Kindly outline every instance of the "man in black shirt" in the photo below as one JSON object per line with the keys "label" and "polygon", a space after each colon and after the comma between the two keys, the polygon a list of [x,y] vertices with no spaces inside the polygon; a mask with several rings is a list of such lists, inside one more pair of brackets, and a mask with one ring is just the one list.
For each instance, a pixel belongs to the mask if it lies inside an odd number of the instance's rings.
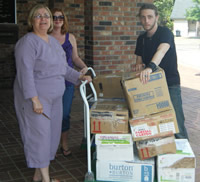
{"label": "man in black shirt", "polygon": [[144,67],[145,68],[140,74],[140,79],[143,84],[147,83],[150,77],[150,73],[154,72],[159,65],[165,72],[167,82],[172,103],[174,107],[176,114],[178,124],[180,133],[176,134],[176,138],[188,138],[188,135],[184,125],[185,120],[182,107],[182,102],[180,84],[180,77],[177,68],[177,60],[176,49],[174,41],[174,37],[172,33],[168,28],[164,27],[158,26],[158,20],[159,16],[156,7],[152,4],[148,4],[146,3],[140,8],[139,13],[139,17],[142,25],[145,31],[145,33],[139,36],[137,40],[136,48],[135,53],[137,55],[136,62],[134,69],[136,71],[140,70]]}

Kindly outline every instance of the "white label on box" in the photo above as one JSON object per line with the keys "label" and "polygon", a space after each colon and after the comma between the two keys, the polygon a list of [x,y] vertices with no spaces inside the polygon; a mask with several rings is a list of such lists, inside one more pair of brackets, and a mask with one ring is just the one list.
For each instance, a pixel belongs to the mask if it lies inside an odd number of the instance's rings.
{"label": "white label on box", "polygon": [[95,140],[96,144],[99,145],[132,145],[132,138],[130,134],[97,134]]}
{"label": "white label on box", "polygon": [[195,182],[195,169],[191,169],[187,168],[188,169],[181,168],[177,169],[171,168],[162,168],[157,170],[160,170],[158,171],[159,175],[158,178],[158,182],[165,182],[169,181],[178,182]]}
{"label": "white label on box", "polygon": [[114,117],[113,112],[105,111],[100,112],[96,111],[91,111],[91,117],[94,118],[98,118],[103,120],[103,119],[108,120],[111,119],[109,120],[113,120]]}
{"label": "white label on box", "polygon": [[150,146],[160,146],[165,145],[169,143],[173,143],[174,142],[174,138],[172,137],[168,137],[166,138],[155,138],[147,140],[142,140],[138,142],[140,148],[144,148]]}
{"label": "white label on box", "polygon": [[189,144],[188,140],[183,141],[185,140],[176,140],[176,147],[178,152],[179,150],[179,154],[181,150],[181,154],[189,155],[193,155],[193,152],[190,145]]}
{"label": "white label on box", "polygon": [[173,131],[173,133],[176,133],[175,127],[173,122],[168,122],[170,123],[165,123],[159,124],[159,127],[160,133],[171,131]]}
{"label": "white label on box", "polygon": [[134,137],[135,138],[141,137],[150,136],[158,134],[157,126],[149,126],[146,124],[141,124],[143,125],[139,125],[132,127],[134,126],[131,126],[131,130]]}

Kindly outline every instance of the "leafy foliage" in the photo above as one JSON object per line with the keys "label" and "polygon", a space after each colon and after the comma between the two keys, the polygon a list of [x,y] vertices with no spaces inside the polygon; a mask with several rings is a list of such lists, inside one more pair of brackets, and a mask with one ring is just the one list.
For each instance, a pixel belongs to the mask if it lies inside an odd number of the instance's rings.
{"label": "leafy foliage", "polygon": [[[159,13],[159,24],[163,26],[167,26],[168,28],[172,30],[173,26],[173,23],[170,18],[172,11],[173,10],[174,0],[154,0],[154,4],[157,8]],[[200,0],[196,0],[199,1],[200,1]]]}
{"label": "leafy foliage", "polygon": [[187,20],[198,21],[200,21],[200,0],[193,0],[193,1],[195,4],[195,6],[187,10],[186,13]]}

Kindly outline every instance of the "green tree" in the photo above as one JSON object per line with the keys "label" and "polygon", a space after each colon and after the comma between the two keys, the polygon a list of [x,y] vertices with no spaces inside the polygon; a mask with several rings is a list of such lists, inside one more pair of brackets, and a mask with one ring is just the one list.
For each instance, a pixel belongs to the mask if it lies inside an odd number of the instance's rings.
{"label": "green tree", "polygon": [[168,28],[172,30],[173,26],[173,23],[170,18],[172,11],[173,10],[174,0],[154,0],[154,4],[157,8],[159,13],[159,24],[163,26],[167,26]]}
{"label": "green tree", "polygon": [[186,16],[187,20],[196,21],[200,21],[200,0],[193,0],[193,1],[195,5],[194,7],[190,8],[187,10],[186,11]]}

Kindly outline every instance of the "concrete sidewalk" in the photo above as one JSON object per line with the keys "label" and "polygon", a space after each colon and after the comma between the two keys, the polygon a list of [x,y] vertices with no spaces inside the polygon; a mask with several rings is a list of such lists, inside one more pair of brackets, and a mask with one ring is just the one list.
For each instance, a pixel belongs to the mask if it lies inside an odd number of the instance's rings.
{"label": "concrete sidewalk", "polygon": [[196,182],[200,182],[200,69],[194,69],[181,65],[179,65],[179,70],[181,78],[182,92],[183,107],[185,116],[185,123],[189,136],[190,143],[196,156],[196,162],[197,166],[196,169]]}
{"label": "concrete sidewalk", "polygon": [[185,65],[185,66],[197,69],[200,69],[200,60],[199,62],[200,54],[200,37],[196,38],[192,37],[194,38],[175,37],[175,41],[176,45],[178,60],[178,64]]}

